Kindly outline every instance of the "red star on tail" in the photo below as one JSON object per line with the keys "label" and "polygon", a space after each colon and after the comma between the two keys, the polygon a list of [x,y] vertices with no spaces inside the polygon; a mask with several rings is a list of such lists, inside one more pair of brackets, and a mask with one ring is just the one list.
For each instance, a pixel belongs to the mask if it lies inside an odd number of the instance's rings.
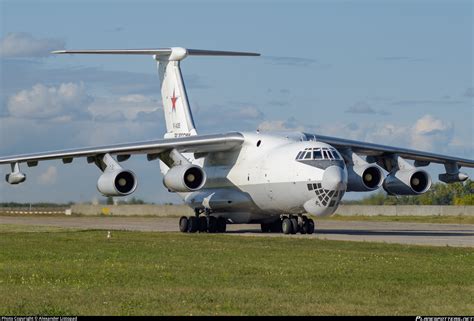
{"label": "red star on tail", "polygon": [[173,90],[173,96],[171,97],[172,105],[172,109],[175,110],[176,110],[176,102],[178,98],[178,97],[175,96],[175,90]]}

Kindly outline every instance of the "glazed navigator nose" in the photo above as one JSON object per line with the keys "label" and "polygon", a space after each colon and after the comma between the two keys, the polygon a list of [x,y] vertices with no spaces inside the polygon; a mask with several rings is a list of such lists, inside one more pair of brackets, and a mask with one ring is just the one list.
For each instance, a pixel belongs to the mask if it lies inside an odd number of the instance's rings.
{"label": "glazed navigator nose", "polygon": [[337,166],[330,166],[325,170],[323,174],[322,187],[327,190],[338,190],[343,189],[344,185],[344,174],[343,169]]}

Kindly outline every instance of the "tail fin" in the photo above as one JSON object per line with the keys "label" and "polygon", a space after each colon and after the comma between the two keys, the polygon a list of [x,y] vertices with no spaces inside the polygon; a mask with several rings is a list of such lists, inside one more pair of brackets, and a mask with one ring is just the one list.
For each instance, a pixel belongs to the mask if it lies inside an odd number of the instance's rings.
{"label": "tail fin", "polygon": [[184,84],[180,68],[180,61],[184,59],[189,55],[206,56],[258,56],[261,54],[245,52],[217,51],[207,50],[187,49],[179,47],[156,49],[137,49],[115,50],[67,50],[53,51],[53,53],[62,54],[128,54],[153,55],[154,59],[158,62],[158,68],[161,85],[160,85],[166,124],[167,131],[165,138],[188,136],[197,135]]}
{"label": "tail fin", "polygon": [[165,134],[165,138],[169,138],[187,136],[197,135],[185,87],[180,68],[180,61],[186,57],[186,50],[181,48],[172,48],[172,53],[168,56],[155,55],[154,57],[158,62],[158,68],[161,87],[161,93],[166,124],[167,133]]}

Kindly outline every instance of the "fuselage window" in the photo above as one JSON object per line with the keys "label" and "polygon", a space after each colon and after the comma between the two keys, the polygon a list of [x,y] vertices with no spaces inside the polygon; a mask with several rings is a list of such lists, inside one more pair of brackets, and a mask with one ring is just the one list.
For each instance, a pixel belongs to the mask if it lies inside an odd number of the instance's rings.
{"label": "fuselage window", "polygon": [[321,150],[317,149],[319,150],[314,150],[313,154],[313,158],[317,160],[319,159],[323,159],[322,158]]}

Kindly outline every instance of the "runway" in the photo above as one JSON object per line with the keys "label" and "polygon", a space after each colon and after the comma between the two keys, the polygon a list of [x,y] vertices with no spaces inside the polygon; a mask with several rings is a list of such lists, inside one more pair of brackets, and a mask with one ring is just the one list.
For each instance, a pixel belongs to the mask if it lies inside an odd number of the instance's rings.
{"label": "runway", "polygon": [[[474,247],[474,224],[442,224],[420,223],[378,222],[316,220],[316,232],[312,235],[285,235],[277,233],[261,233],[259,225],[228,225],[228,235],[239,235],[259,237],[315,238],[320,239],[350,241],[380,242],[419,245],[465,247]],[[77,229],[128,230],[133,231],[168,232],[178,232],[178,218],[134,217],[88,217],[66,216],[0,216],[0,224],[31,225],[58,227]]]}

